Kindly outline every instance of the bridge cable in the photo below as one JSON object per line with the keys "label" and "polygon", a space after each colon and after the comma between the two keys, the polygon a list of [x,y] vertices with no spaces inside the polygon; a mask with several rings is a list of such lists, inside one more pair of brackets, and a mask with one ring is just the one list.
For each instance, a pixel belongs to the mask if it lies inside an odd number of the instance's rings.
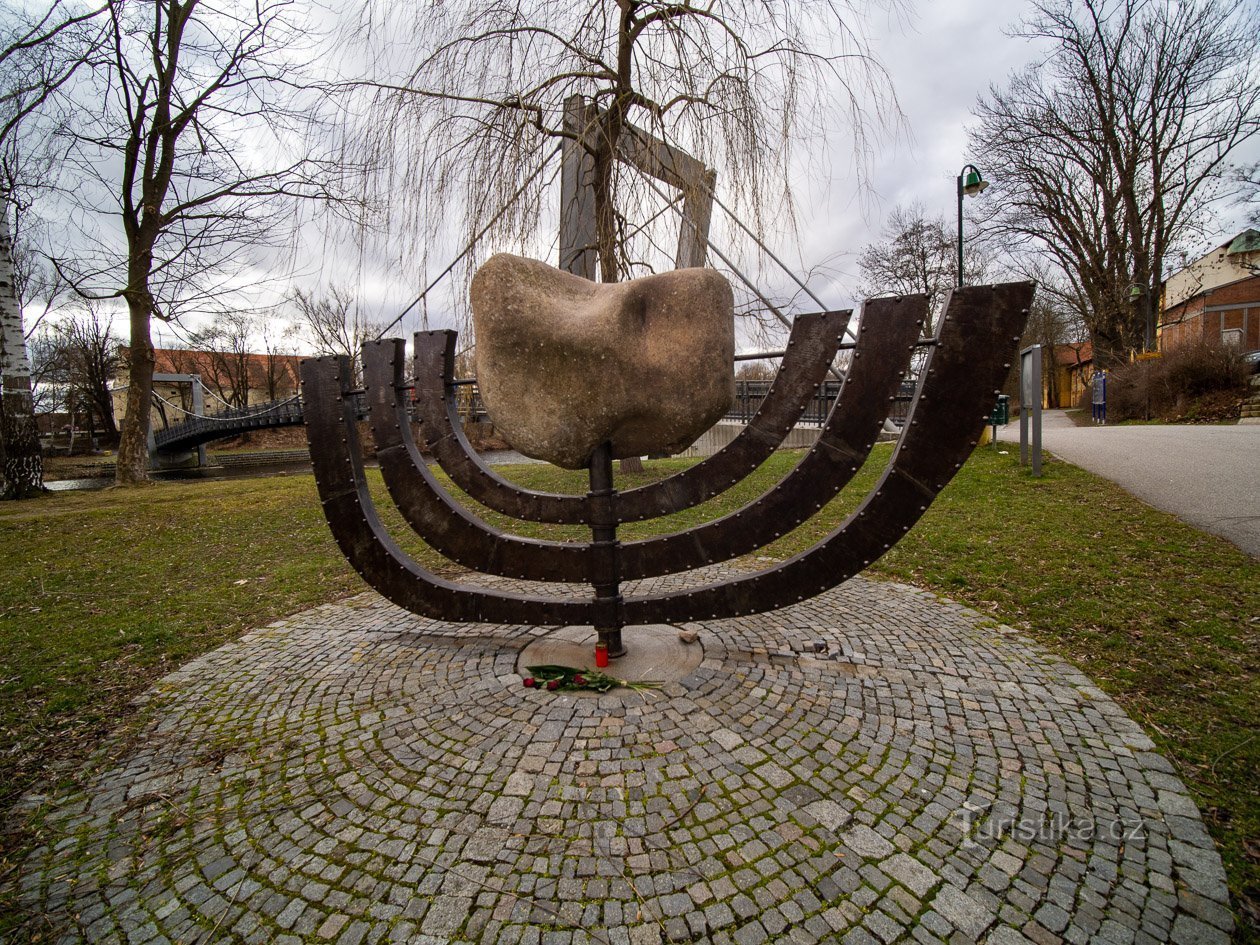
{"label": "bridge cable", "polygon": [[[738,227],[745,232],[770,259],[775,263],[825,312],[828,308],[800,277],[779,258],[742,220],[738,215],[721,201],[713,190],[701,184],[707,194],[719,208],[723,210]],[[856,335],[850,327],[846,326],[846,333],[856,339]]]}
{"label": "bridge cable", "polygon": [[[709,250],[738,277],[779,322],[790,330],[793,324],[760,290],[755,283],[740,270],[729,257],[724,254],[707,235],[702,233],[696,223],[683,215],[683,221],[691,225],[696,234],[705,242]],[[661,191],[650,178],[645,175],[645,180],[649,187],[663,199],[668,200],[668,196]],[[832,366],[828,366],[829,373],[838,380],[843,380],[843,375]],[[827,310],[824,305],[823,310]]]}
{"label": "bridge cable", "polygon": [[[444,270],[424,288],[422,292],[397,316],[379,332],[375,340],[379,341],[426,297],[428,293],[452,271],[458,263],[472,251],[480,240],[521,196],[561,150],[563,143],[559,143],[530,176],[517,189],[498,211],[472,238]],[[552,176],[552,180],[559,169]]]}
{"label": "bridge cable", "polygon": [[[250,419],[268,414],[300,399],[300,395],[296,394],[285,399],[273,402],[264,408],[251,413],[198,414],[170,401],[153,390],[152,397],[179,412],[193,418],[215,422],[225,422]],[[231,407],[231,411],[248,410],[248,407]]]}

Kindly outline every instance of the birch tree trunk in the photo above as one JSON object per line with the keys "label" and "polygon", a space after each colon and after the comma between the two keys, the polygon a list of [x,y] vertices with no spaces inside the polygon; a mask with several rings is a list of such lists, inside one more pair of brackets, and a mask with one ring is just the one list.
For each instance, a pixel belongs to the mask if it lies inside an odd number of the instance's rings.
{"label": "birch tree trunk", "polygon": [[25,498],[44,492],[42,458],[33,409],[30,364],[26,350],[21,307],[17,298],[8,215],[8,201],[0,197],[0,385],[0,498]]}

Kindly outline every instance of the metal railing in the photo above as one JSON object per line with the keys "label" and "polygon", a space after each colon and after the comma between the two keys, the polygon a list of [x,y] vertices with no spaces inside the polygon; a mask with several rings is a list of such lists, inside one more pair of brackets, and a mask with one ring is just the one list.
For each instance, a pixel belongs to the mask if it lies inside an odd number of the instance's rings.
{"label": "metal railing", "polygon": [[[188,449],[214,440],[264,428],[296,425],[304,423],[301,401],[296,397],[230,409],[211,415],[198,416],[187,413],[184,419],[154,432],[154,444],[158,450]],[[748,423],[768,393],[772,382],[768,380],[737,380],[735,400],[725,416],[726,421]],[[827,381],[819,387],[806,406],[800,423],[820,425],[825,421],[840,390],[840,382]],[[486,411],[475,382],[462,384],[457,395],[458,413],[465,423],[486,418]],[[889,419],[899,426],[903,425],[914,393],[915,381],[904,381],[894,397]],[[350,394],[358,418],[366,418],[368,410],[363,392]]]}
{"label": "metal railing", "polygon": [[[736,380],[736,398],[724,419],[747,424],[756,412],[771,387],[772,380]],[[799,422],[809,424],[820,425],[826,420],[842,386],[837,381],[828,381],[820,385],[807,404]],[[904,425],[916,385],[914,381],[907,380],[902,382],[894,398],[888,417],[897,426]]]}
{"label": "metal railing", "polygon": [[[160,430],[154,431],[154,446],[160,450],[188,449],[214,440],[232,436],[249,431],[275,427],[298,425],[304,423],[301,401],[294,396],[280,400],[250,405],[205,415],[185,414],[182,421],[172,423]],[[366,417],[366,402],[362,393],[351,394],[357,417]]]}

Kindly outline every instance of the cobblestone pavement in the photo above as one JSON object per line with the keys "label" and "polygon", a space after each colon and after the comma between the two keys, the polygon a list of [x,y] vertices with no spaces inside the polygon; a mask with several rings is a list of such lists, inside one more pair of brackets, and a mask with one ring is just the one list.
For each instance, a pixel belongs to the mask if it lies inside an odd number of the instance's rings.
{"label": "cobblestone pavement", "polygon": [[694,673],[656,693],[579,698],[523,688],[514,658],[539,629],[454,626],[408,615],[370,595],[312,610],[251,633],[168,675],[146,698],[141,737],[115,743],[84,792],[26,799],[19,816],[42,816],[49,845],[34,852],[8,891],[32,922],[14,941],[113,942],[560,943],[991,942],[1224,943],[1231,925],[1222,866],[1185,786],[1134,723],[1083,675],[979,614],[910,588],[855,579],[833,592],[779,613],[703,625],[704,661]]}

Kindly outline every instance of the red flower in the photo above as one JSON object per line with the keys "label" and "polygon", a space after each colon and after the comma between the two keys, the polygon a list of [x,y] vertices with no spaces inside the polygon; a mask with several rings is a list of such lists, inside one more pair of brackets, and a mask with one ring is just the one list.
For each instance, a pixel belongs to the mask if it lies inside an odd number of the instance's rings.
{"label": "red flower", "polygon": [[531,677],[528,677],[523,679],[523,685],[528,688],[534,688],[537,684],[535,679]]}
{"label": "red flower", "polygon": [[580,674],[578,674],[573,677],[573,681],[574,685],[580,686],[584,686],[586,684],[586,680],[584,676]]}
{"label": "red flower", "polygon": [[557,679],[552,679],[547,682],[547,689],[553,691],[559,689],[561,684],[561,680]]}

